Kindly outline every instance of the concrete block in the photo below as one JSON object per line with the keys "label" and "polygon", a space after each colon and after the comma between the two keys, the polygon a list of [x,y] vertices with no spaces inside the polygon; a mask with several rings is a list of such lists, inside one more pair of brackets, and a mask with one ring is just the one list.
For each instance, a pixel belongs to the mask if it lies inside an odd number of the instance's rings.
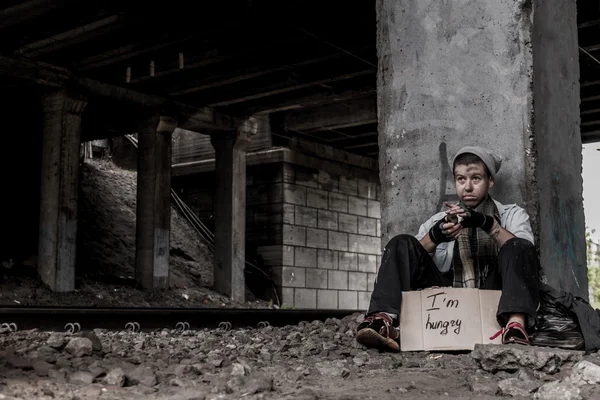
{"label": "concrete block", "polygon": [[295,262],[294,266],[300,267],[317,268],[317,248],[297,247],[295,249],[295,254],[294,258]]}
{"label": "concrete block", "polygon": [[270,165],[259,165],[250,167],[247,171],[247,175],[253,179],[251,184],[256,185],[272,184],[275,183],[282,182],[283,167],[276,166]]}
{"label": "concrete block", "polygon": [[328,245],[328,231],[323,229],[311,228],[305,228],[307,236],[306,239],[306,247],[321,248],[327,249]]}
{"label": "concrete block", "polygon": [[317,209],[313,208],[306,207],[300,206],[295,206],[295,225],[311,227],[317,227]]}
{"label": "concrete block", "polygon": [[294,298],[294,307],[297,309],[316,309],[317,305],[317,289],[295,289]]}
{"label": "concrete block", "polygon": [[338,264],[338,269],[341,270],[354,271],[358,271],[358,254],[354,253],[346,252],[339,252],[338,255],[339,259]]}
{"label": "concrete block", "polygon": [[293,225],[283,224],[283,244],[299,246],[305,246],[306,242],[306,228]]}
{"label": "concrete block", "polygon": [[303,268],[283,266],[281,270],[282,287],[305,287],[306,283],[305,278],[305,269]]}
{"label": "concrete block", "polygon": [[374,286],[377,276],[377,274],[375,273],[368,273],[367,286],[367,290],[372,292],[374,290]]}
{"label": "concrete block", "polygon": [[355,215],[366,216],[368,215],[367,206],[367,199],[358,198],[351,196],[348,199],[348,213]]}
{"label": "concrete block", "polygon": [[319,171],[318,180],[319,189],[322,189],[329,192],[339,192],[339,187],[338,176],[334,175],[333,176],[328,173],[323,171]]}
{"label": "concrete block", "polygon": [[333,211],[321,210],[321,208],[318,212],[318,227],[322,229],[334,230],[338,230],[338,213]]}
{"label": "concrete block", "polygon": [[343,309],[356,310],[358,307],[358,291],[338,291],[338,308]]}
{"label": "concrete block", "polygon": [[381,239],[377,237],[349,234],[349,251],[353,252],[369,254],[377,255],[381,255]]}
{"label": "concrete block", "polygon": [[328,275],[327,270],[324,270],[313,268],[306,270],[306,287],[316,289],[327,289]]}
{"label": "concrete block", "polygon": [[343,232],[352,233],[358,233],[358,218],[356,215],[352,215],[343,213],[339,213],[338,218],[339,222],[339,226],[338,230]]}
{"label": "concrete block", "polygon": [[283,177],[283,182],[292,183],[296,182],[295,181],[295,169],[293,164],[287,163],[283,163],[283,169],[282,173]]}
{"label": "concrete block", "polygon": [[381,231],[381,221],[382,220],[378,219],[376,221],[376,235],[377,237],[381,237],[382,236]]}
{"label": "concrete block", "polygon": [[332,231],[328,231],[328,245],[329,249],[333,250],[344,251],[348,251],[348,234],[346,233],[336,232]]}
{"label": "concrete block", "polygon": [[328,289],[348,289],[348,272],[344,271],[328,270]]}
{"label": "concrete block", "polygon": [[381,218],[381,209],[380,202],[375,200],[367,200],[368,216],[371,217],[379,219]]}
{"label": "concrete block", "polygon": [[348,196],[343,194],[328,192],[328,209],[334,211],[342,212],[347,213],[348,211]]}
{"label": "concrete block", "polygon": [[307,206],[325,210],[328,209],[328,192],[323,190],[307,188]]}
{"label": "concrete block", "polygon": [[350,178],[344,176],[340,176],[339,179],[339,192],[342,193],[350,195],[357,196],[358,192],[358,182],[356,179]]}
{"label": "concrete block", "polygon": [[358,233],[362,235],[377,236],[377,219],[364,217],[360,216],[358,219]]}
{"label": "concrete block", "polygon": [[283,198],[285,203],[293,204],[298,205],[306,205],[306,188],[298,185],[287,183],[283,183]]}
{"label": "concrete block", "polygon": [[280,247],[282,247],[282,265],[287,266],[294,266],[294,249],[296,249],[292,246],[284,245]]}
{"label": "concrete block", "polygon": [[371,296],[371,292],[363,292],[359,291],[358,294],[358,310],[364,311],[366,312],[369,308]]}
{"label": "concrete block", "polygon": [[358,271],[362,272],[375,273],[377,269],[377,265],[376,256],[374,255],[359,254],[358,257]]}
{"label": "concrete block", "polygon": [[295,213],[295,206],[291,204],[284,204],[282,205],[283,211],[283,224],[287,224],[294,225]]}
{"label": "concrete block", "polygon": [[318,186],[318,178],[319,170],[302,166],[296,165],[295,168],[295,183],[303,186],[317,188]]}
{"label": "concrete block", "polygon": [[359,272],[349,272],[348,279],[348,289],[353,290],[359,290],[366,291],[368,287],[368,277],[367,273]]}
{"label": "concrete block", "polygon": [[363,179],[358,179],[358,197],[369,199],[376,199],[377,193],[377,183],[373,182]]}
{"label": "concrete block", "polygon": [[294,307],[294,289],[292,288],[285,288],[285,287],[281,289],[281,298],[280,300],[283,306],[290,307]]}
{"label": "concrete block", "polygon": [[338,309],[338,292],[335,290],[317,290],[317,309]]}
{"label": "concrete block", "polygon": [[317,267],[320,269],[338,269],[338,253],[332,250],[318,249],[317,252]]}

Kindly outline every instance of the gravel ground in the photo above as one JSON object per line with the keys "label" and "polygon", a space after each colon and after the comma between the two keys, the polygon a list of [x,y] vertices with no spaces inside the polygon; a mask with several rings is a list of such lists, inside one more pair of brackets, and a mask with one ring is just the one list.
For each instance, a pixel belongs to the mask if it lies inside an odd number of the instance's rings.
{"label": "gravel ground", "polygon": [[342,320],[303,322],[295,326],[254,328],[230,330],[171,331],[167,330],[145,333],[94,331],[75,334],[32,331],[16,332],[0,331],[0,399],[127,399],[144,397],[148,399],[367,399],[396,398],[419,399],[489,399],[506,396],[533,399],[591,399],[600,397],[600,357],[596,354],[585,356],[581,353],[549,349],[506,346],[481,346],[471,353],[456,354],[420,352],[392,354],[365,349],[354,341],[355,329],[363,316],[357,313]]}

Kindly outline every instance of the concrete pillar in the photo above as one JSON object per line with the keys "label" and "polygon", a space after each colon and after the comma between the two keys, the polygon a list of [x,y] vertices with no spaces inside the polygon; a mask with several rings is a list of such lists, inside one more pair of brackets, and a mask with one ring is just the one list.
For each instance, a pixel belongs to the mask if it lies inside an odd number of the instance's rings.
{"label": "concrete pillar", "polygon": [[236,132],[225,134],[216,134],[210,138],[215,151],[216,192],[215,197],[215,249],[214,290],[227,295],[232,299],[241,302],[245,301],[245,279],[244,275],[245,261],[246,189],[246,150],[248,139],[248,133],[243,128]]}
{"label": "concrete pillar", "polygon": [[548,284],[587,297],[581,167],[581,140],[579,128],[579,69],[575,2],[570,0],[546,1],[537,0],[457,1],[427,0],[378,0],[376,5],[378,24],[378,110],[384,246],[393,235],[403,232],[416,234],[419,224],[439,209],[442,200],[454,197],[450,159],[461,146],[468,144],[483,145],[497,150],[505,159],[492,195],[501,202],[516,203],[525,207],[530,214],[540,251],[542,265]]}
{"label": "concrete pillar", "polygon": [[137,191],[136,238],[135,278],[144,288],[167,288],[169,283],[170,235],[171,208],[170,201],[171,179],[171,157],[172,151],[171,136],[178,123],[174,118],[166,116],[155,116],[139,123],[138,128],[138,141],[139,145],[138,156]]}
{"label": "concrete pillar", "polygon": [[54,291],[63,292],[75,290],[76,241],[77,237],[77,204],[79,180],[79,153],[81,134],[81,116],[87,104],[85,99],[75,96],[64,90],[42,95],[43,119],[43,134],[41,178],[40,217],[38,249],[38,271],[42,281]]}

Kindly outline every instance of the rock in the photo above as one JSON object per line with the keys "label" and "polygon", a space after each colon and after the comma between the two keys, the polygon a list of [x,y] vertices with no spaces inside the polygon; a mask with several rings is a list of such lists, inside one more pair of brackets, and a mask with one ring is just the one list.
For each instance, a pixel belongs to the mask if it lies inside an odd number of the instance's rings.
{"label": "rock", "polygon": [[329,377],[344,377],[348,376],[349,372],[344,366],[342,362],[338,361],[334,361],[333,363],[324,362],[316,363],[316,368],[321,375]]}
{"label": "rock", "polygon": [[39,359],[52,364],[56,363],[58,352],[58,351],[53,348],[49,346],[42,346],[37,349],[38,359],[39,357]]}
{"label": "rock", "polygon": [[94,377],[91,373],[82,371],[76,371],[69,376],[69,382],[73,384],[89,384],[93,383],[94,379]]}
{"label": "rock", "polygon": [[103,347],[101,342],[97,335],[93,332],[91,331],[81,332],[81,336],[90,340],[92,344],[92,350],[95,351],[102,351]]}
{"label": "rock", "polygon": [[568,381],[556,381],[547,383],[541,386],[532,398],[535,400],[575,400],[580,398],[580,389],[572,381],[566,380]]}
{"label": "rock", "polygon": [[87,338],[81,337],[77,337],[72,339],[71,339],[65,348],[65,351],[77,357],[89,356],[93,354],[93,345],[91,340]]}
{"label": "rock", "polygon": [[33,363],[33,368],[36,374],[37,375],[41,377],[45,376],[49,376],[48,375],[49,370],[53,367],[53,365],[44,361],[40,360],[37,361]]}
{"label": "rock", "polygon": [[286,379],[290,380],[288,381],[296,382],[300,381],[303,378],[304,374],[302,371],[293,370],[295,371],[290,371],[287,373],[286,374]]}
{"label": "rock", "polygon": [[489,372],[494,372],[502,370],[509,371],[516,371],[523,367],[541,371],[547,373],[554,373],[559,372],[562,366],[566,364],[574,364],[582,359],[584,353],[580,351],[570,351],[553,348],[544,348],[532,346],[506,345],[476,344],[471,355],[481,366],[485,370]]}
{"label": "rock", "polygon": [[234,376],[244,376],[245,374],[245,369],[243,365],[239,363],[234,363],[232,369],[231,375]]}
{"label": "rock", "polygon": [[256,375],[247,380],[242,390],[242,396],[253,395],[258,393],[269,392],[273,390],[273,379],[269,377],[262,375]]}
{"label": "rock", "polygon": [[6,364],[14,368],[25,370],[29,370],[33,369],[33,363],[28,359],[16,354],[13,348],[9,348],[6,352],[5,356],[5,360]]}
{"label": "rock", "polygon": [[540,386],[542,383],[538,381],[522,369],[515,376],[501,381],[497,384],[500,390],[500,393],[505,396],[509,396],[518,397],[518,396],[527,397]]}
{"label": "rock", "polygon": [[124,372],[121,368],[117,368],[110,370],[106,376],[105,379],[106,384],[114,386],[122,387],[125,385],[126,377],[126,376]]}
{"label": "rock", "polygon": [[220,368],[223,364],[224,360],[222,359],[214,359],[208,362],[210,363],[210,364],[218,368]]}
{"label": "rock", "polygon": [[64,358],[58,358],[56,361],[55,365],[61,368],[67,368],[71,367],[72,363],[68,359]]}
{"label": "rock", "polygon": [[588,384],[600,384],[600,366],[584,360],[585,361],[581,361],[575,365],[572,371],[571,378],[574,383],[579,385]]}
{"label": "rock", "polygon": [[56,349],[62,349],[65,344],[65,339],[63,335],[53,333],[55,334],[51,334],[49,338],[47,339],[46,344],[50,347]]}
{"label": "rock", "polygon": [[353,359],[354,364],[359,367],[363,366],[368,360],[369,358],[369,354],[366,352],[362,352],[358,354],[357,354]]}
{"label": "rock", "polygon": [[471,384],[470,388],[472,392],[485,395],[495,396],[497,393],[499,389],[498,385],[494,382],[484,383],[476,382]]}
{"label": "rock", "polygon": [[148,387],[152,387],[158,383],[156,375],[154,371],[151,367],[144,365],[140,365],[131,371],[126,373],[126,383],[129,385],[135,385],[140,384]]}
{"label": "rock", "polygon": [[238,375],[234,375],[227,381],[226,386],[226,392],[230,394],[233,393],[241,391],[245,384],[245,378],[242,376]]}
{"label": "rock", "polygon": [[177,378],[174,378],[169,381],[169,386],[176,387],[185,387],[185,385],[183,381],[181,379]]}
{"label": "rock", "polygon": [[48,377],[53,381],[58,382],[62,382],[66,381],[67,373],[65,370],[51,369],[48,372]]}

